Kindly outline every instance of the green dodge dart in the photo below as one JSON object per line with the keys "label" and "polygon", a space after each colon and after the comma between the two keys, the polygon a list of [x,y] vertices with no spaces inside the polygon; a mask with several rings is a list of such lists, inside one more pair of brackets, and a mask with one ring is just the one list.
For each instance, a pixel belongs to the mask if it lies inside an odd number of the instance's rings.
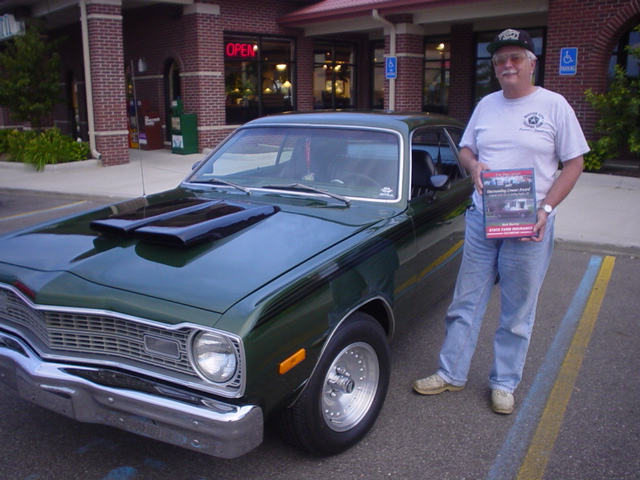
{"label": "green dodge dart", "polygon": [[442,266],[460,250],[462,218],[473,186],[458,162],[458,144],[464,125],[448,117],[425,114],[332,112],[288,114],[258,119],[240,127],[205,158],[176,189],[99,208],[0,237],[0,383],[16,390],[19,397],[80,421],[103,424],[218,457],[235,458],[261,445],[265,423],[271,419],[294,445],[323,456],[344,451],[362,439],[373,426],[383,406],[391,375],[389,343],[396,331],[424,312],[452,285],[442,282]]}

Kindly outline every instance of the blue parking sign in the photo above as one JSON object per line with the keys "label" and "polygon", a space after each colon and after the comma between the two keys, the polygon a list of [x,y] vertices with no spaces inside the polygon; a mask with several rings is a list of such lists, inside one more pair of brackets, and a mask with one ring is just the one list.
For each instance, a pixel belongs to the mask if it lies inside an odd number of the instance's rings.
{"label": "blue parking sign", "polygon": [[385,59],[385,75],[386,79],[393,79],[397,78],[397,56],[390,56]]}
{"label": "blue parking sign", "polygon": [[559,75],[575,75],[577,72],[578,52],[578,48],[574,47],[566,47],[561,49],[560,56]]}

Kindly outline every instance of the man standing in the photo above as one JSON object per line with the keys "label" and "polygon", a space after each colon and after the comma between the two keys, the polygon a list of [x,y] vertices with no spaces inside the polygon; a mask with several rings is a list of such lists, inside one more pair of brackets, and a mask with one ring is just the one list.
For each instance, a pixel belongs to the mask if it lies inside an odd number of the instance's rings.
{"label": "man standing", "polygon": [[[472,176],[475,187],[473,206],[467,211],[464,252],[452,303],[446,316],[446,335],[439,357],[439,368],[435,374],[414,382],[413,387],[419,394],[430,395],[464,388],[483,318],[495,281],[499,277],[501,300],[500,322],[494,338],[494,360],[489,379],[492,409],[497,413],[510,414],[514,408],[514,392],[520,382],[534,322],[538,295],[552,254],[555,209],[571,191],[583,169],[583,156],[589,149],[573,109],[561,95],[535,86],[532,81],[537,59],[531,37],[524,30],[508,29],[499,34],[487,47],[492,56],[495,73],[502,89],[483,98],[475,109],[461,141],[460,162]],[[482,209],[482,170],[534,168],[538,210],[534,237],[518,239],[486,239]],[[563,164],[560,174],[556,176],[559,160]]]}

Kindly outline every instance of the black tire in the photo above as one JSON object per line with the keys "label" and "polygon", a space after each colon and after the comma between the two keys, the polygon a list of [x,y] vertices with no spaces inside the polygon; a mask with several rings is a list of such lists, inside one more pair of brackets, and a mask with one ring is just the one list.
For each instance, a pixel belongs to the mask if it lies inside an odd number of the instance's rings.
{"label": "black tire", "polygon": [[281,412],[278,425],[286,440],[296,446],[318,455],[330,455],[342,452],[359,442],[373,426],[384,404],[390,378],[390,354],[386,334],[378,322],[368,315],[357,312],[341,325],[330,340],[312,376],[295,404]]}

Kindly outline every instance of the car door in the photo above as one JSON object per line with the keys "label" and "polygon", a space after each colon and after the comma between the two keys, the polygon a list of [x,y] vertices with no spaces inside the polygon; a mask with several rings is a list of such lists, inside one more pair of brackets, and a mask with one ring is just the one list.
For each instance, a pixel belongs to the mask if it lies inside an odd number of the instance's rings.
{"label": "car door", "polygon": [[462,128],[440,126],[417,129],[412,136],[411,168],[412,184],[408,213],[412,218],[416,235],[417,267],[416,287],[419,291],[417,308],[422,310],[431,305],[453,285],[458,264],[454,261],[459,258],[463,240],[464,213],[472,191],[471,179],[460,165],[458,158],[458,144],[462,134]]}

